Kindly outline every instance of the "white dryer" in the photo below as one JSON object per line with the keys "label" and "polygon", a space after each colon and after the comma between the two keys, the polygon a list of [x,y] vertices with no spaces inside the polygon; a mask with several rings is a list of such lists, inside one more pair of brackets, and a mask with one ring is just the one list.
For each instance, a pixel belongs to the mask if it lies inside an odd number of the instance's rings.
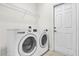
{"label": "white dryer", "polygon": [[37,52],[39,52],[38,43],[39,45],[38,41],[39,43],[38,39],[39,41],[38,36],[38,34],[37,29],[31,29],[31,26],[29,26],[29,28],[25,30],[26,29],[22,30],[24,29],[15,29],[13,30],[11,29],[7,31],[8,35],[7,33],[8,37],[7,35],[8,38],[7,43],[7,55],[12,56],[37,56],[41,55]]}
{"label": "white dryer", "polygon": [[44,55],[48,50],[48,30],[46,29],[42,30],[44,29],[40,30],[39,39],[39,53],[40,55]]}

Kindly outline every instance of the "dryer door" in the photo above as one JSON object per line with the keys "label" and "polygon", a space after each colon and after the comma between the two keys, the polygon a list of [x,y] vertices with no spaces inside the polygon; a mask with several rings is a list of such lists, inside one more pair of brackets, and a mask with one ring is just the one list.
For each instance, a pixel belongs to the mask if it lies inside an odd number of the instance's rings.
{"label": "dryer door", "polygon": [[20,41],[18,47],[19,56],[20,55],[24,56],[28,55],[26,56],[33,55],[36,50],[37,46],[37,40],[36,42],[37,38],[34,34],[30,33],[29,34],[24,36]]}
{"label": "dryer door", "polygon": [[47,36],[47,33],[45,32],[43,33],[42,34],[40,38],[40,45],[43,49],[47,44],[48,38]]}

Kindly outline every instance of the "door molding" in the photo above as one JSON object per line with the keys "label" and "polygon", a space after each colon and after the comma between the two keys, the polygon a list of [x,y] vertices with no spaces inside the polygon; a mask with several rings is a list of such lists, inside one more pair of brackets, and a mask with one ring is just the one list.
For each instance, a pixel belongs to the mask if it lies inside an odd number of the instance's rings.
{"label": "door molding", "polygon": [[55,4],[54,7],[64,4],[66,3],[57,3],[59,4]]}

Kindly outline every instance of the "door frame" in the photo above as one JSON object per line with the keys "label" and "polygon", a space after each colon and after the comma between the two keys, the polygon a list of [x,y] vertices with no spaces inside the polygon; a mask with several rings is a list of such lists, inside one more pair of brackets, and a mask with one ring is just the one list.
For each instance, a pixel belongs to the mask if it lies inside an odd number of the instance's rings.
{"label": "door frame", "polygon": [[[79,41],[78,38],[79,40],[78,36],[79,32],[78,31],[78,24],[79,26],[78,22],[78,18],[79,20],[78,15],[78,7],[76,3],[77,8],[76,6],[76,52],[75,56],[79,56],[79,52],[78,47],[79,49],[78,45],[79,47],[78,43]],[[54,30],[55,24],[55,7],[65,4],[66,3],[60,3],[53,5],[53,51],[55,51],[55,34]]]}

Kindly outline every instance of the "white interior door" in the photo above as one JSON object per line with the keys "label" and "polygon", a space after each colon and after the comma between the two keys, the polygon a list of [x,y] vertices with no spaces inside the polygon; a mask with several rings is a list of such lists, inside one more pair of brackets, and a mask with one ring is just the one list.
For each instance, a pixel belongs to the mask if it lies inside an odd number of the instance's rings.
{"label": "white interior door", "polygon": [[63,4],[55,6],[54,8],[55,14],[54,12],[55,17],[54,18],[55,24],[53,25],[55,25],[54,29],[55,39],[55,51],[57,51],[65,54],[66,55],[76,55],[77,50],[76,49],[76,4],[72,4],[66,3],[67,4]]}

